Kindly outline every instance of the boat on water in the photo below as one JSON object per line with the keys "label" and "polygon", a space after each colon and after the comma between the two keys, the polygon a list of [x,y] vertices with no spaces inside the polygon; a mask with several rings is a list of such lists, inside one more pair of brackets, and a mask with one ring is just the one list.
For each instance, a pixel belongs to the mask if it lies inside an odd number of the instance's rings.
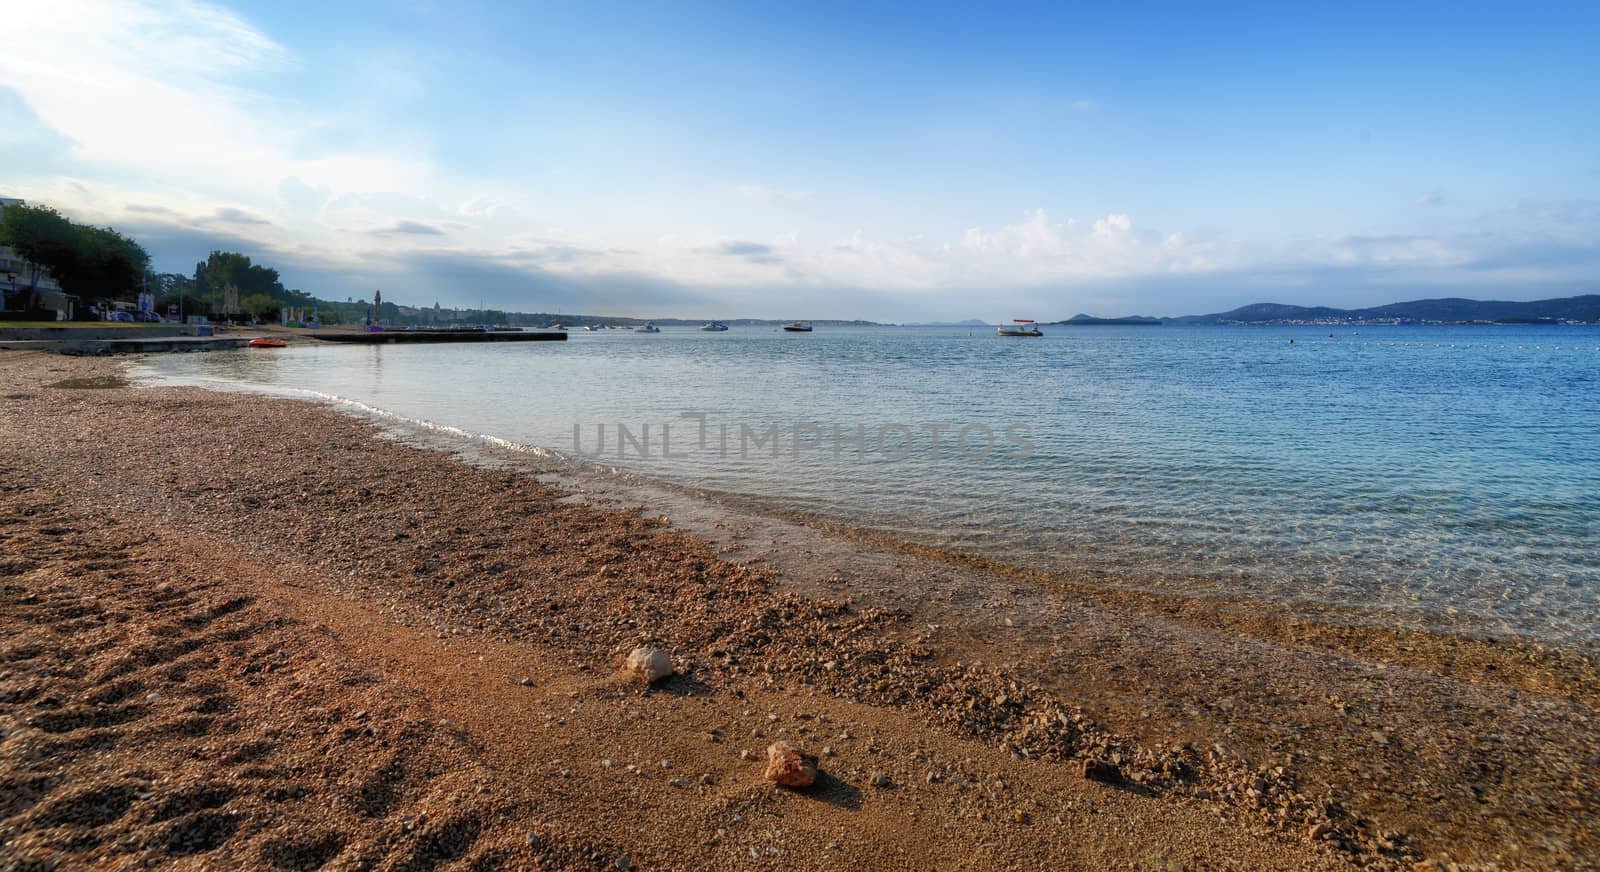
{"label": "boat on water", "polygon": [[808,321],[795,321],[783,325],[782,329],[787,332],[812,332],[813,328],[812,323]]}
{"label": "boat on water", "polygon": [[254,348],[284,348],[288,346],[287,340],[272,338],[257,338],[249,341],[248,346]]}
{"label": "boat on water", "polygon": [[604,323],[597,323],[595,324],[585,325],[583,329],[587,332],[592,332],[603,331],[608,329]]}
{"label": "boat on water", "polygon": [[1012,324],[1000,326],[997,331],[999,336],[1032,337],[1042,337],[1043,333],[1032,319],[1014,319]]}
{"label": "boat on water", "polygon": [[640,333],[659,333],[661,330],[652,323],[648,322],[635,328],[633,332]]}
{"label": "boat on water", "polygon": [[723,332],[729,330],[728,326],[720,322],[715,321],[711,321],[700,327],[700,331],[713,332]]}

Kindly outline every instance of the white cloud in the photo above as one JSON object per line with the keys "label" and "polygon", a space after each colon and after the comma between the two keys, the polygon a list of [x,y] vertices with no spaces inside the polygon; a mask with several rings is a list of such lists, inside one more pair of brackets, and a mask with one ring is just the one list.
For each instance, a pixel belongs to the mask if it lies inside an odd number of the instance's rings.
{"label": "white cloud", "polygon": [[[244,93],[230,82],[237,76],[281,69],[291,60],[283,47],[223,9],[193,2],[162,6],[141,2],[92,2],[64,0],[54,3],[18,4],[7,13],[8,44],[0,56],[0,78],[17,90],[43,123],[75,142],[75,159],[97,166],[192,173],[207,178],[220,174],[244,180],[280,158],[267,143],[273,138],[259,111],[246,111]],[[273,102],[257,94],[250,98],[264,105]]]}

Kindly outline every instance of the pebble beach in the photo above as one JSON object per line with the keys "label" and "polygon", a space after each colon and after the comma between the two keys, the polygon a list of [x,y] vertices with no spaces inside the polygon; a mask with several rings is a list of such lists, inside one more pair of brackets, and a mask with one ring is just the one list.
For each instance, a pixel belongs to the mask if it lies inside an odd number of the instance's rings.
{"label": "pebble beach", "polygon": [[[550,460],[426,443],[312,402],[135,384],[122,361],[0,351],[0,868],[561,869],[1564,869],[1600,867],[1599,672],[1594,653],[1522,639],[1456,636],[1388,627],[1335,610],[1281,610],[1211,597],[1165,595],[994,563],[817,522],[587,486]],[[661,652],[671,673],[651,682],[626,666],[638,648]]]}

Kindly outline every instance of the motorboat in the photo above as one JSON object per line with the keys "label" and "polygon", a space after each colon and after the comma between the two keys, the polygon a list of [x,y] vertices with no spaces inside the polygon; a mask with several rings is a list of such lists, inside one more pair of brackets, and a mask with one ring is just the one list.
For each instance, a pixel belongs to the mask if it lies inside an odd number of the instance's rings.
{"label": "motorboat", "polygon": [[808,321],[795,321],[783,325],[782,329],[787,332],[812,332],[813,328],[812,323]]}
{"label": "motorboat", "polygon": [[724,332],[729,329],[727,325],[716,321],[711,321],[699,328],[701,331],[712,332]]}
{"label": "motorboat", "polygon": [[288,346],[288,342],[286,340],[274,338],[257,338],[249,341],[248,346],[254,348],[284,348]]}
{"label": "motorboat", "polygon": [[999,336],[1030,337],[1040,337],[1044,335],[1034,321],[1030,319],[1014,319],[1011,324],[1000,326],[997,331]]}
{"label": "motorboat", "polygon": [[659,333],[660,329],[650,322],[646,322],[646,323],[635,328],[633,332],[640,333]]}
{"label": "motorboat", "polygon": [[587,332],[592,332],[603,331],[608,329],[605,324],[601,323],[585,325],[583,329]]}

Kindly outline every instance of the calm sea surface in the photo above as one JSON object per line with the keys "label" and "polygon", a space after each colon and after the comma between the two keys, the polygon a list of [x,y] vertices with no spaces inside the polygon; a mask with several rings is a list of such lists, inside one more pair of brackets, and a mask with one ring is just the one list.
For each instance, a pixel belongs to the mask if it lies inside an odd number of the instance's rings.
{"label": "calm sea surface", "polygon": [[1378,607],[1395,619],[1588,643],[1600,638],[1600,329],[1569,327],[1162,327],[1049,328],[1043,339],[1002,339],[983,329],[828,329],[801,335],[748,327],[718,334],[670,327],[655,335],[574,332],[569,342],[357,348],[301,341],[289,350],[152,356],[144,372],[172,382],[320,394],[625,468],[664,480],[737,493],[932,544],[950,545],[1053,568],[1107,571],[1163,588]]}

